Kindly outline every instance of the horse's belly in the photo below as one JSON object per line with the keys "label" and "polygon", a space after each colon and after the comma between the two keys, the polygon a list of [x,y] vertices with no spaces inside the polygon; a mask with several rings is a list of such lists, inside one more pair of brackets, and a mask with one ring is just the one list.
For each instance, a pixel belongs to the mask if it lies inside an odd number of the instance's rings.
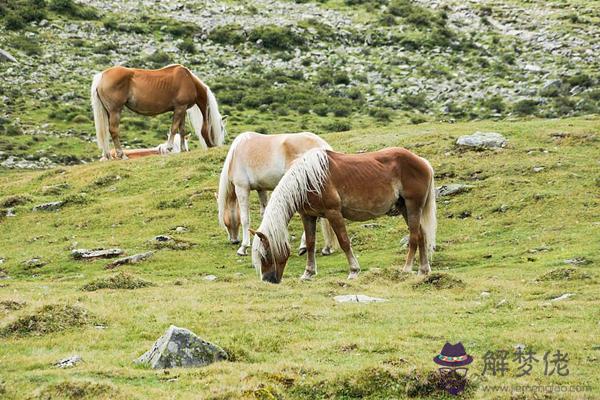
{"label": "horse's belly", "polygon": [[387,214],[394,206],[397,201],[398,197],[397,191],[390,187],[387,189],[373,190],[367,193],[362,192],[349,194],[339,193],[342,201],[342,213],[346,219],[357,221],[364,221],[378,217]]}

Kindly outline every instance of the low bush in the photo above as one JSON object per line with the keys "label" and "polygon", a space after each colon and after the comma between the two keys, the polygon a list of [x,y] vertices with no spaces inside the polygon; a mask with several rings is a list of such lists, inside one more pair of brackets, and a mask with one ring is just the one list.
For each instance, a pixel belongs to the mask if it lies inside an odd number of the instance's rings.
{"label": "low bush", "polygon": [[274,50],[288,50],[304,45],[304,38],[292,30],[292,28],[288,26],[279,26],[270,24],[268,25],[258,26],[249,33],[249,39],[254,42],[261,40],[263,48]]}
{"label": "low bush", "polygon": [[534,100],[529,99],[525,99],[519,101],[513,105],[513,112],[519,115],[531,115],[536,113],[538,106],[538,102]]}
{"label": "low bush", "polygon": [[238,24],[226,24],[228,25],[219,26],[217,27],[209,33],[208,38],[213,41],[217,43],[223,44],[236,45],[243,43],[246,39],[246,37],[243,28]]}

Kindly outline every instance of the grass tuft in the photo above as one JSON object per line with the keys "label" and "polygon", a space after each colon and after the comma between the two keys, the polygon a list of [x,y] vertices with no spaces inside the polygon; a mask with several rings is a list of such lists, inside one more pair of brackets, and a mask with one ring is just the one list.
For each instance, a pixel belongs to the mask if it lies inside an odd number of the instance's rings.
{"label": "grass tuft", "polygon": [[40,394],[39,399],[53,399],[57,398],[72,399],[114,399],[117,391],[113,386],[108,384],[88,381],[66,381],[51,385],[44,389]]}
{"label": "grass tuft", "polygon": [[80,327],[90,323],[92,318],[88,312],[82,307],[64,304],[51,304],[43,306],[32,313],[21,317],[0,329],[0,336],[14,336],[43,335],[66,330],[73,327]]}
{"label": "grass tuft", "polygon": [[569,280],[582,280],[591,279],[592,277],[588,272],[583,271],[576,267],[560,267],[552,270],[542,275],[535,280],[540,281],[546,281]]}
{"label": "grass tuft", "polygon": [[10,300],[6,300],[0,301],[0,309],[2,309],[5,311],[15,311],[20,309],[26,306],[26,304],[24,301],[12,300],[8,299]]}
{"label": "grass tuft", "polygon": [[123,272],[121,272],[106,278],[100,278],[88,283],[80,289],[84,291],[95,291],[101,289],[136,289],[145,287],[154,286],[154,283],[138,278],[130,274]]}
{"label": "grass tuft", "polygon": [[418,282],[413,285],[414,288],[429,288],[442,289],[461,288],[465,287],[465,283],[460,279],[453,276],[449,274],[436,272],[428,275]]}

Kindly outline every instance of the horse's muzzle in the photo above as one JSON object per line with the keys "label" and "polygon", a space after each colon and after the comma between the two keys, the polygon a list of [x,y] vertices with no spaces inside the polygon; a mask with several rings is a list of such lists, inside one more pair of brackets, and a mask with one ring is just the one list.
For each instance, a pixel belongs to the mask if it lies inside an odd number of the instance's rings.
{"label": "horse's muzzle", "polygon": [[271,271],[271,272],[264,273],[262,276],[262,280],[265,281],[276,284],[280,283],[280,280],[279,280],[275,271]]}

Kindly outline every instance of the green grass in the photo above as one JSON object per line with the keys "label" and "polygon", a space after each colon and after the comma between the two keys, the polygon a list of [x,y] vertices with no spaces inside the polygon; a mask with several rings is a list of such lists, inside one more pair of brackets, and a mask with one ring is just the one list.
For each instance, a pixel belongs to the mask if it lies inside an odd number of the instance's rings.
{"label": "green grass", "polygon": [[[38,334],[14,334],[0,339],[0,389],[8,399],[37,398],[187,399],[268,398],[444,398],[433,389],[430,372],[436,370],[432,360],[446,341],[461,341],[475,360],[468,373],[472,380],[466,398],[489,399],[481,385],[506,384],[591,385],[593,393],[566,394],[567,398],[592,398],[600,392],[598,321],[600,317],[599,251],[597,239],[600,235],[598,169],[600,118],[595,116],[556,120],[485,121],[453,124],[429,123],[371,128],[358,124],[356,130],[324,135],[334,148],[344,152],[369,151],[388,146],[405,146],[433,162],[438,184],[462,182],[474,186],[470,191],[438,200],[439,238],[432,270],[465,283],[436,286],[419,284],[419,277],[398,274],[406,252],[398,246],[407,229],[401,218],[384,217],[373,225],[349,223],[349,234],[364,271],[356,281],[346,281],[347,263],[343,254],[317,258],[319,273],[312,282],[299,282],[305,258],[292,256],[280,286],[260,282],[248,259],[238,257],[215,220],[217,179],[227,148],[121,162],[97,163],[38,172],[0,171],[1,202],[13,204],[17,217],[0,219],[0,257],[7,260],[0,266],[12,279],[0,280],[0,302],[22,302],[22,308],[6,307],[0,315],[0,327],[17,326],[50,304],[72,305],[88,311],[94,323],[70,323],[67,317]],[[168,373],[136,367],[133,363],[172,324],[183,326],[226,349],[232,360],[197,369],[172,370]],[[83,285],[115,275],[104,269],[106,260],[80,261],[71,259],[70,248],[120,247],[130,255],[148,251],[159,233],[195,245],[182,250],[160,249],[149,261],[123,266],[119,269],[156,285],[129,290],[109,288],[90,292],[80,290]],[[483,355],[489,350],[512,350],[517,343],[527,344],[541,358],[547,350],[569,353],[569,377],[543,376],[543,363],[536,364],[531,377],[514,378],[516,362],[507,377],[481,376]],[[454,147],[457,136],[478,131],[498,131],[510,140],[502,151],[463,151]],[[332,296],[354,293],[386,298],[388,302],[372,304],[336,304]],[[548,274],[576,256],[591,262],[577,267],[587,279],[561,279],[574,274]],[[76,199],[57,212],[31,212],[33,205],[67,198]],[[57,369],[51,364],[74,353],[83,356],[84,362],[71,369]],[[47,264],[29,271],[21,262],[40,256]],[[301,233],[299,218],[294,218],[290,230],[296,247]],[[253,201],[252,227],[259,225],[258,201]],[[575,294],[562,302],[548,301],[565,293]],[[202,279],[208,273],[219,277],[215,282]],[[175,233],[176,226],[187,226],[187,232]],[[509,394],[496,393],[493,398],[510,398]]]}

